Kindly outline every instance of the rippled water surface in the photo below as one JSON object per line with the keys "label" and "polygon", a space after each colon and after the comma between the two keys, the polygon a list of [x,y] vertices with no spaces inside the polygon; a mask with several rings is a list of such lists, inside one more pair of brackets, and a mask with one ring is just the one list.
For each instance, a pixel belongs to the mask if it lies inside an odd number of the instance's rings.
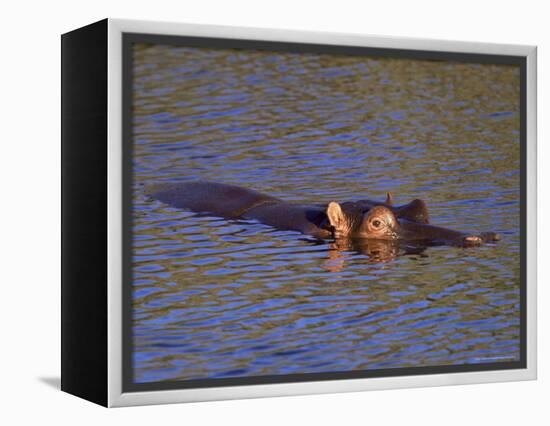
{"label": "rippled water surface", "polygon": [[[134,49],[133,353],[135,382],[328,372],[518,360],[519,354],[519,68],[512,66],[238,50],[136,45]],[[321,241],[290,231],[278,230],[251,220],[229,220],[175,209],[145,195],[149,183],[198,179],[241,185],[291,201],[309,203],[384,198],[385,191],[393,191],[398,205],[420,197],[427,202],[433,224],[466,231],[496,231],[504,237],[498,244],[468,249],[444,246],[406,253],[400,249],[360,250],[332,241]]]}

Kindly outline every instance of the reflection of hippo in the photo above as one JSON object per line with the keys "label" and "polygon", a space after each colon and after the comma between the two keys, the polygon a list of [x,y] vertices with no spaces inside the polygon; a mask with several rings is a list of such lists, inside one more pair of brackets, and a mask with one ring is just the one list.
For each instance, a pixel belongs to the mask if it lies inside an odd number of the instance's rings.
{"label": "reflection of hippo", "polygon": [[325,269],[335,272],[342,270],[349,256],[347,252],[351,251],[362,254],[368,257],[370,263],[384,263],[392,260],[399,256],[408,255],[417,255],[422,256],[428,245],[424,243],[417,244],[403,243],[399,241],[370,239],[351,239],[345,238],[343,239],[336,239],[328,244],[329,251],[328,254],[329,259],[324,264]]}
{"label": "reflection of hippo", "polygon": [[497,234],[490,232],[474,235],[468,234],[430,225],[426,206],[423,201],[417,200],[402,206],[393,206],[391,193],[384,203],[364,200],[339,204],[334,201],[325,206],[295,204],[251,190],[231,185],[198,181],[200,182],[172,183],[156,185],[148,191],[152,197],[174,207],[189,209],[196,212],[209,213],[226,218],[238,218],[255,219],[265,224],[281,229],[294,230],[320,238],[361,238],[381,240],[401,240],[467,246],[500,240]]}

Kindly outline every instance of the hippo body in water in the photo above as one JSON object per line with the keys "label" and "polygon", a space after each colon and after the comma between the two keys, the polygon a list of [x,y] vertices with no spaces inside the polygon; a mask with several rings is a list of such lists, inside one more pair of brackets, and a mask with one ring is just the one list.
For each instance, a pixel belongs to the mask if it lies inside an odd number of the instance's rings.
{"label": "hippo body in water", "polygon": [[308,205],[292,203],[252,190],[236,186],[211,182],[197,181],[194,182],[157,184],[148,190],[149,195],[158,200],[176,208],[188,209],[200,213],[207,213],[230,219],[244,218],[257,220],[262,223],[281,229],[298,231],[319,238],[367,239],[393,241],[411,241],[434,244],[444,244],[466,246],[476,245],[499,240],[498,234],[487,232],[476,236],[431,225],[425,203],[420,199],[401,206],[393,206],[392,197],[389,193],[385,202],[366,200],[338,203],[333,201],[325,205]]}
{"label": "hippo body in water", "polygon": [[236,186],[211,182],[198,181],[198,182],[160,184],[153,187],[147,192],[154,198],[176,208],[188,209],[200,213],[208,213],[229,219],[255,219],[265,224],[281,229],[293,230],[321,238],[331,238],[331,232],[326,223],[327,217],[325,211],[322,206],[289,203],[277,198],[249,189]]}

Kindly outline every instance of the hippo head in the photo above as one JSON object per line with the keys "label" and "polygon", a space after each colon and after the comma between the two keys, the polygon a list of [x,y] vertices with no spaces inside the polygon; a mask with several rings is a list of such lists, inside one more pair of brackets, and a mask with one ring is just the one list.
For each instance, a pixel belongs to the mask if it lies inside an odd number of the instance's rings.
{"label": "hippo head", "polygon": [[326,213],[335,238],[360,238],[382,240],[399,240],[414,241],[433,244],[447,244],[465,246],[475,246],[483,243],[499,241],[500,236],[493,232],[485,232],[478,235],[473,235],[435,226],[420,221],[413,221],[406,217],[400,217],[385,205],[378,205],[365,210],[361,204],[350,202],[339,204],[331,201],[327,207]]}
{"label": "hippo head", "polygon": [[399,238],[399,223],[393,212],[387,207],[379,205],[371,208],[365,211],[359,204],[351,202],[340,204],[331,201],[327,207],[327,216],[336,238],[366,238],[384,240],[394,240]]}

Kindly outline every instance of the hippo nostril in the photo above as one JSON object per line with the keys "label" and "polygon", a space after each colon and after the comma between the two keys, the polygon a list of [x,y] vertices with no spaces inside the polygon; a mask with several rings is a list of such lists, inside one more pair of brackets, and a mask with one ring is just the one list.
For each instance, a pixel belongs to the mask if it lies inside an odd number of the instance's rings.
{"label": "hippo nostril", "polygon": [[466,236],[465,238],[464,236],[463,243],[467,246],[471,246],[478,245],[482,244],[483,240],[478,236]]}
{"label": "hippo nostril", "polygon": [[480,235],[484,242],[494,242],[499,241],[501,240],[501,236],[497,233],[493,232],[484,232],[480,234]]}

